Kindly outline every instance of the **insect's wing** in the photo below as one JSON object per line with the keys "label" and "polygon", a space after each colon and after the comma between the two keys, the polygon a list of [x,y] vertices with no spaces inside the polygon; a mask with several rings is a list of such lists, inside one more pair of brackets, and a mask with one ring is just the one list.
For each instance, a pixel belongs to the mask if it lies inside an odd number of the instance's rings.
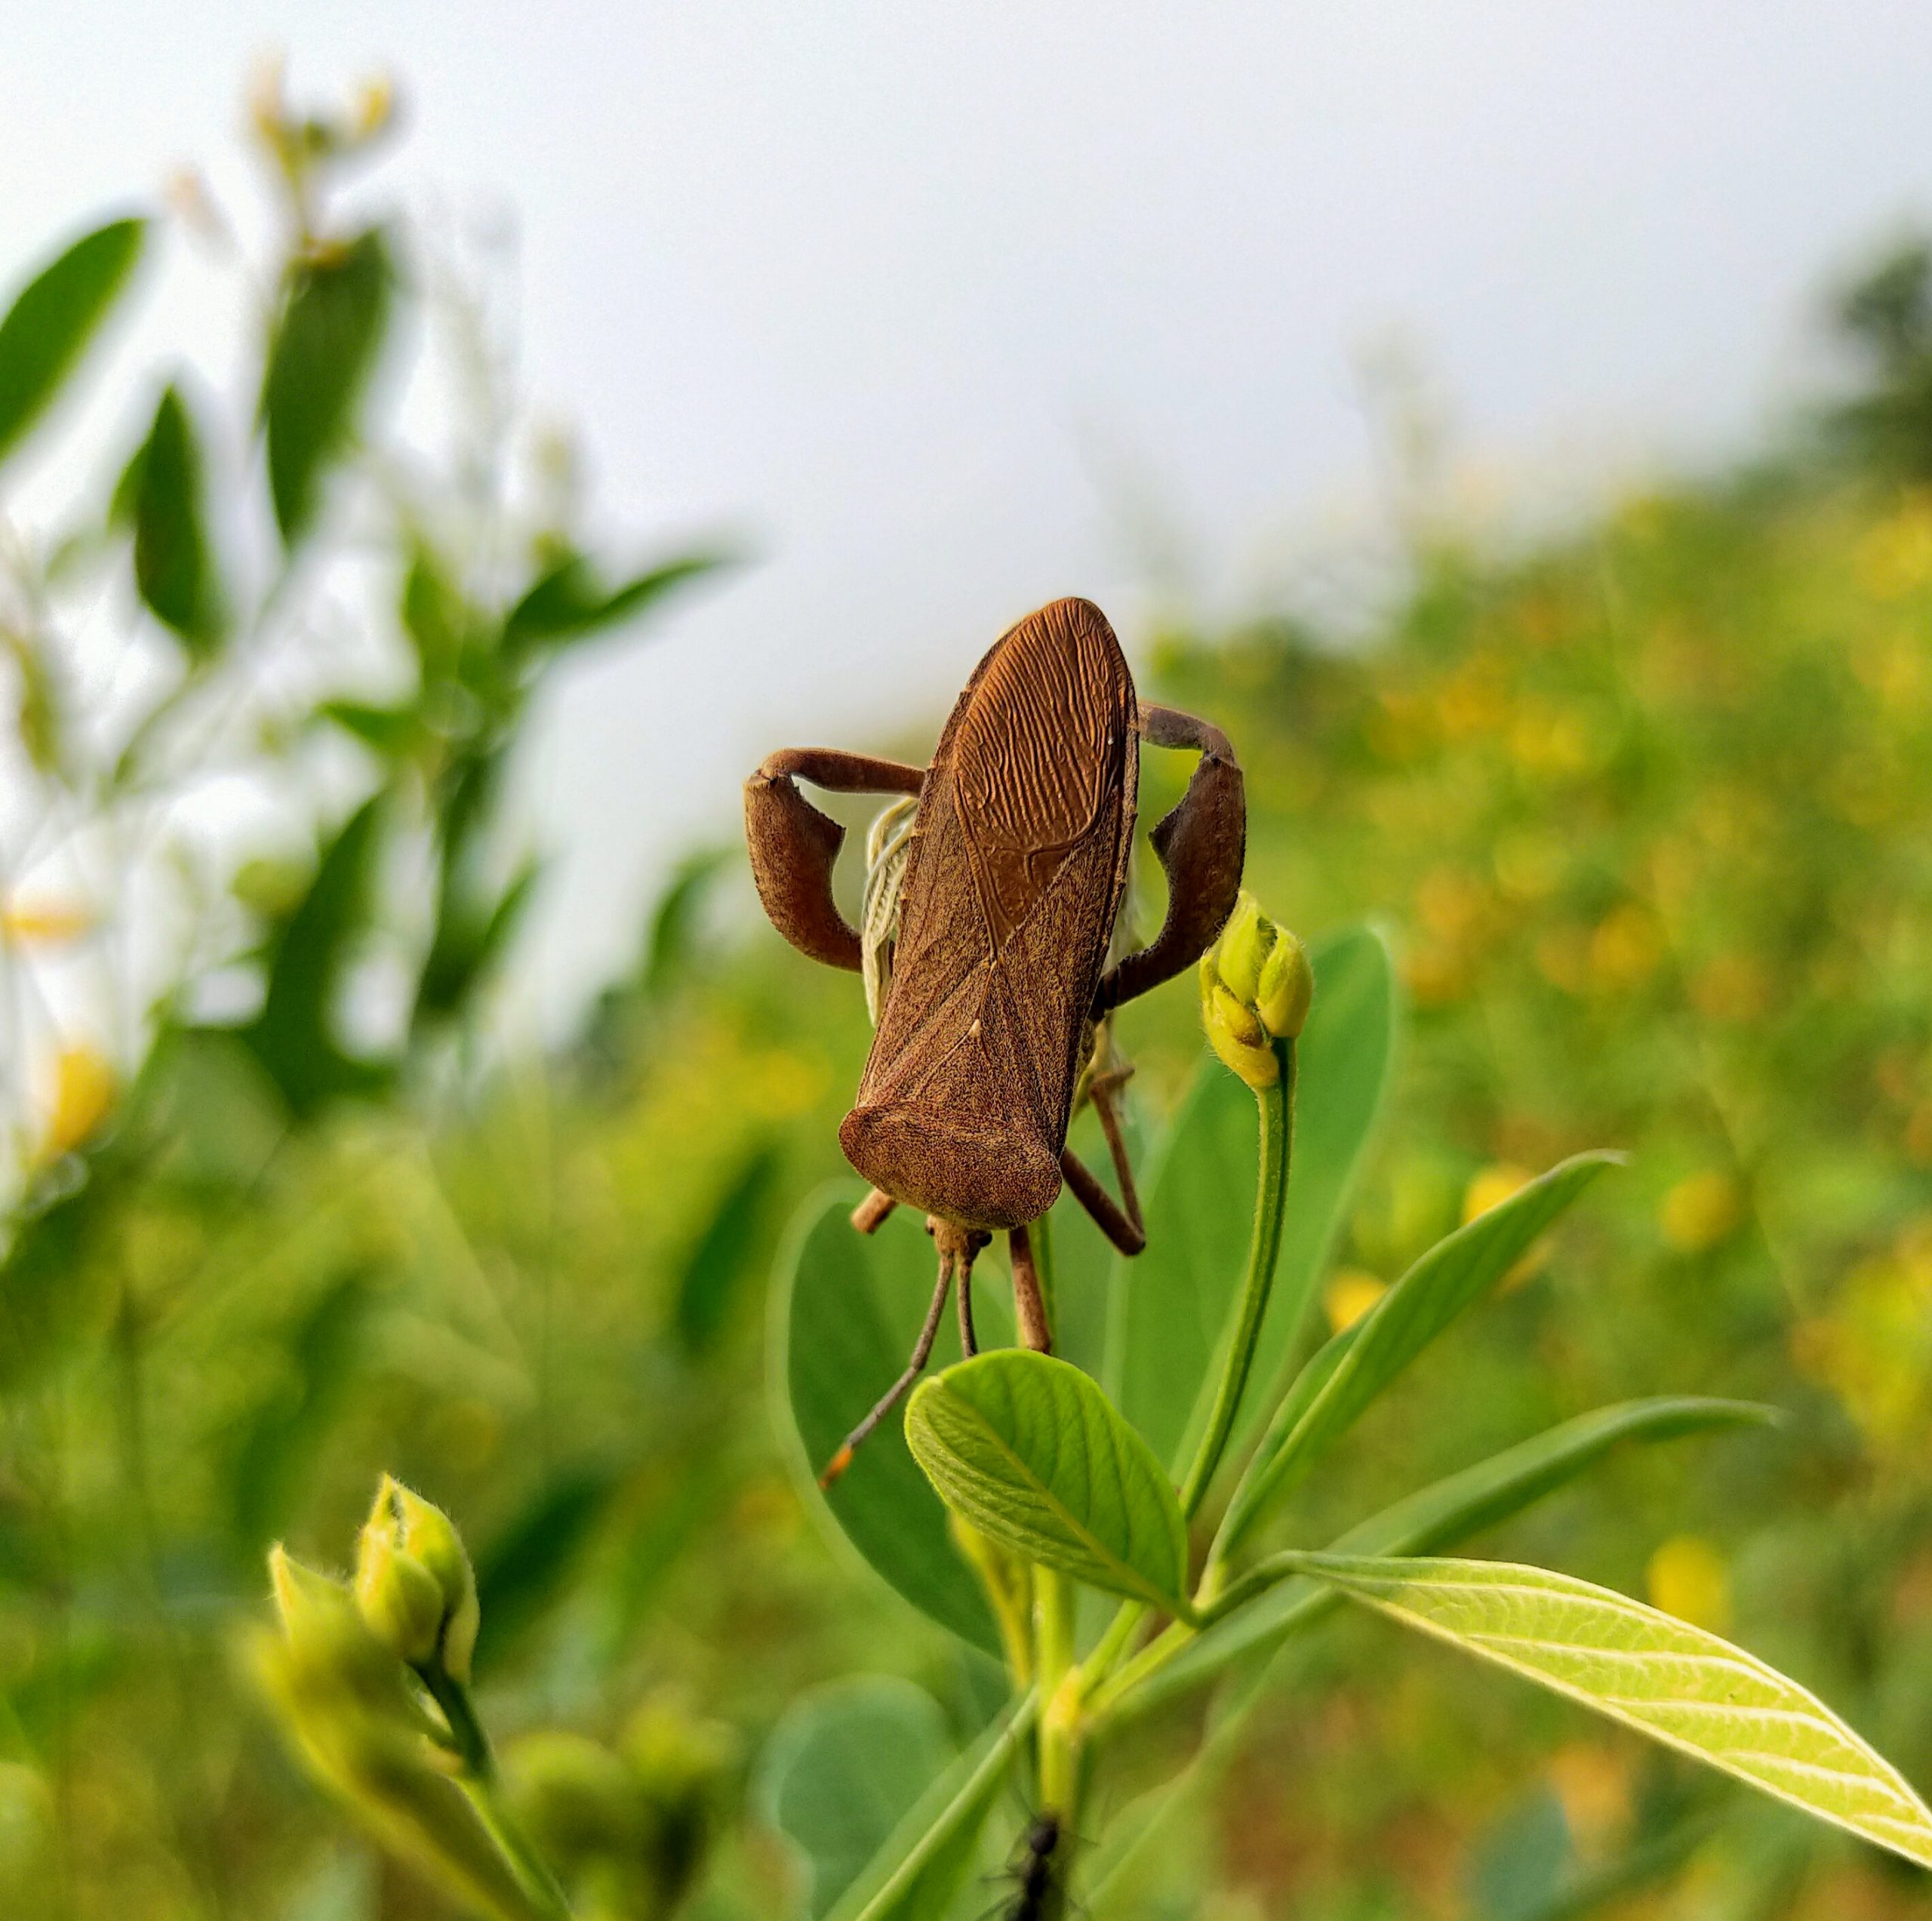
{"label": "insect's wing", "polygon": [[[1088,602],[1068,599],[1051,605],[1011,630],[989,651],[955,710],[928,776],[905,882],[894,978],[852,1121],[872,1110],[881,1136],[925,1125],[951,1143],[984,1141],[987,1158],[1054,1193],[1083,1031],[1124,886],[1137,778],[1134,689],[1123,656],[1106,618]],[[929,1191],[906,1196],[991,1223],[992,1210],[949,1209]]]}

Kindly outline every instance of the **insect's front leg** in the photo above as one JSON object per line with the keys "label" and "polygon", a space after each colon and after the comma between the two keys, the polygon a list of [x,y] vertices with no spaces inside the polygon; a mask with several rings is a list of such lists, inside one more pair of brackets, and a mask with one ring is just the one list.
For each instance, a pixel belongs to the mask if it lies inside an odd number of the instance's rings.
{"label": "insect's front leg", "polygon": [[832,894],[832,871],[844,836],[844,828],[805,800],[795,783],[800,779],[832,792],[919,793],[924,771],[902,763],[829,749],[793,749],[771,754],[745,784],[746,839],[755,879],[768,916],[783,936],[812,959],[854,971],[861,968],[860,937],[839,913]]}
{"label": "insect's front leg", "polygon": [[1246,814],[1242,774],[1227,737],[1210,723],[1177,710],[1149,704],[1140,709],[1141,733],[1150,745],[1198,750],[1201,756],[1181,801],[1154,829],[1150,839],[1168,879],[1170,894],[1165,920],[1152,943],[1121,960],[1101,977],[1093,1010],[1096,1018],[1191,966],[1214,941],[1233,910],[1239,891],[1244,853]]}

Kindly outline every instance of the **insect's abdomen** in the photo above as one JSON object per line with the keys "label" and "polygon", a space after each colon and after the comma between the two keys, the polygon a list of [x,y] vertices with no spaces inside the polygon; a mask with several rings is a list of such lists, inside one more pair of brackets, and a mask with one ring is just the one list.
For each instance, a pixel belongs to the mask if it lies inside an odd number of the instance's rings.
{"label": "insect's abdomen", "polygon": [[893,981],[854,1107],[840,1131],[847,1156],[863,1174],[900,1199],[973,1227],[1005,1228],[1035,1219],[1055,1198],[1081,1041],[1124,887],[1137,774],[1134,690],[1123,657],[1106,618],[1088,602],[1055,602],[1008,631],[983,659],[950,718],[926,782],[905,881]]}

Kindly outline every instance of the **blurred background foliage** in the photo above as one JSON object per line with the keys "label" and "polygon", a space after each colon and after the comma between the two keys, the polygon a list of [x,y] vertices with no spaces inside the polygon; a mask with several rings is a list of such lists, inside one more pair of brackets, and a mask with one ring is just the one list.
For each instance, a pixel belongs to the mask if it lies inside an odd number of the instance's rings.
{"label": "blurred background foliage", "polygon": [[[811,1525],[778,1458],[763,1399],[764,1281],[789,1213],[841,1163],[835,1133],[868,1040],[857,986],[791,954],[758,921],[736,849],[694,852],[577,1035],[546,1051],[506,1042],[491,987],[541,882],[504,793],[531,702],[570,648],[621,633],[720,557],[707,547],[607,569],[581,549],[566,461],[523,445],[480,330],[361,175],[389,122],[380,89],[339,117],[303,115],[268,87],[254,112],[275,217],[269,254],[251,258],[189,183],[173,225],[232,248],[256,346],[225,397],[166,368],[131,394],[78,498],[17,509],[16,463],[64,429],[97,327],[157,271],[158,222],[101,226],[21,295],[0,331],[0,646],[11,699],[1,947],[10,1206],[0,1291],[0,1907],[11,1917],[419,1916],[438,1898],[350,1833],[289,1762],[235,1653],[272,1540],[337,1565],[384,1467],[459,1517],[478,1568],[481,1695],[528,1811],[594,1913],[802,1913],[808,1881],[761,1808],[749,1760],[802,1689],[869,1674],[931,1692],[934,1752],[970,1736],[990,1707],[982,1676]],[[1562,1241],[1367,1424],[1333,1523],[1581,1408],[1644,1391],[1742,1394],[1789,1409],[1784,1432],[1620,1460],[1496,1544],[1624,1587],[1736,1636],[1831,1698],[1923,1787],[1932,1782],[1932,251],[1884,260],[1841,303],[1848,393],[1772,455],[1616,501],[1592,522],[1511,550],[1417,516],[1405,586],[1372,632],[1342,639],[1269,613],[1212,632],[1174,613],[1145,662],[1147,690],[1223,723],[1250,774],[1251,886],[1307,934],[1369,914],[1394,932],[1411,1006],[1395,1101],[1325,1306],[1339,1325],[1466,1211],[1575,1149],[1631,1150]],[[1921,1876],[1690,1778],[1554,1704],[1342,1623],[1251,1723],[1216,1792],[1163,1836],[1122,1914],[1878,1917],[1926,1911]],[[1144,1131],[1171,1102],[1199,1051],[1191,996],[1178,988],[1127,1013]],[[460,376],[447,445],[405,437],[399,396],[438,353]],[[1185,772],[1151,758],[1143,812],[1161,811]],[[900,750],[922,756],[936,716],[909,716]]]}

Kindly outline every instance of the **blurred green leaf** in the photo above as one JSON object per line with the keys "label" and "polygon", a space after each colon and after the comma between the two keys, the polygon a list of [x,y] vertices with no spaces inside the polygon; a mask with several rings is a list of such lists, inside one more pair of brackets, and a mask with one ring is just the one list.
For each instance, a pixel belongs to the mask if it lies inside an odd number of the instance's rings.
{"label": "blurred green leaf", "polygon": [[928,1693],[902,1679],[867,1676],[835,1682],[799,1696],[779,1719],[761,1764],[758,1797],[768,1822],[799,1848],[810,1871],[807,1915],[819,1921],[854,1882],[949,1763],[956,1750],[943,1712]]}
{"label": "blurred green leaf", "polygon": [[1932,1813],[1900,1775],[1817,1698],[1752,1655],[1709,1633],[1608,1590],[1540,1568],[1439,1558],[1404,1559],[1312,1553],[1292,1556],[1309,1574],[1362,1604],[1527,1678],[1922,1866],[1932,1866]]}
{"label": "blurred green leaf", "polygon": [[361,402],[378,360],[389,316],[395,279],[386,241],[380,229],[373,229],[292,269],[285,302],[269,352],[261,403],[270,488],[277,523],[286,544],[292,546],[307,531],[316,514],[326,472],[352,443]]}
{"label": "blurred green leaf", "polygon": [[131,460],[116,497],[124,497],[134,530],[134,572],[140,596],[158,620],[178,635],[193,654],[205,657],[215,651],[223,636],[226,614],[205,523],[203,459],[192,418],[177,387],[171,384],[161,397],[148,436]]}
{"label": "blurred green leaf", "polygon": [[445,890],[432,946],[420,974],[413,1019],[417,1027],[461,1016],[507,950],[541,875],[541,863],[534,857],[525,863],[494,902],[475,903],[460,890]]}
{"label": "blurred green leaf", "polygon": [[290,912],[272,923],[265,951],[268,975],[263,1005],[255,1018],[235,1030],[263,1064],[297,1119],[308,1119],[333,1099],[374,1094],[392,1078],[392,1064],[352,1058],[344,1051],[337,1038],[337,1017],[340,986],[355,945],[367,931],[370,890],[385,798],[379,793],[352,814],[323,851],[308,889]]}
{"label": "blurred green leaf", "polygon": [[981,1833],[1004,1789],[1036,1716],[1036,1701],[1029,1695],[989,1729],[931,1784],[834,1910],[834,1921],[945,1921],[977,1860]]}
{"label": "blurred green leaf", "polygon": [[479,1670],[503,1660],[520,1639],[535,1626],[565,1588],[595,1532],[610,1513],[626,1476],[609,1464],[589,1464],[561,1471],[540,1487],[509,1524],[476,1557],[476,1578],[482,1619],[475,1652]]}
{"label": "blurred green leaf", "polygon": [[678,1276],[674,1323],[680,1344],[688,1355],[699,1359],[711,1353],[726,1329],[758,1239],[783,1157],[777,1147],[768,1141],[756,1146],[747,1154],[721,1196]]}
{"label": "blurred green leaf", "polygon": [[1333,1338],[1306,1365],[1278,1411],[1232,1501],[1222,1534],[1228,1552],[1306,1476],[1318,1459],[1418,1354],[1505,1276],[1597,1175],[1622,1157],[1599,1151],[1574,1156],[1523,1187],[1429,1249],[1357,1323]]}
{"label": "blurred green leaf", "polygon": [[1058,1569],[1094,1587],[1146,1601],[1169,1612],[1184,1612],[1188,1543],[1177,1495],[1155,1456],[1089,1376],[1063,1361],[1023,1350],[984,1353],[925,1381],[914,1390],[905,1419],[911,1452],[949,1505],[987,1537],[1027,1559]]}
{"label": "blurred green leaf", "polygon": [[713,883],[734,857],[735,849],[705,848],[681,861],[653,910],[647,937],[640,984],[647,997],[660,997],[689,965],[694,951],[699,917]]}
{"label": "blurred green leaf", "polygon": [[512,654],[581,641],[642,614],[675,588],[714,571],[728,563],[724,555],[700,553],[678,557],[642,574],[615,589],[605,585],[586,556],[572,553],[555,564],[534,583],[508,614],[504,624],[504,645]]}
{"label": "blurred green leaf", "polygon": [[423,722],[420,711],[413,703],[388,708],[351,700],[335,700],[322,702],[317,712],[355,737],[383,759],[393,762],[405,759],[421,736]]}
{"label": "blurred green leaf", "polygon": [[[1749,1402],[1675,1396],[1641,1399],[1611,1405],[1570,1420],[1477,1464],[1419,1490],[1351,1528],[1331,1544],[1331,1551],[1344,1554],[1420,1555],[1457,1545],[1514,1516],[1589,1470],[1614,1448],[1626,1442],[1653,1444],[1737,1427],[1769,1424],[1776,1412]],[[1270,1648],[1338,1605],[1337,1597],[1306,1580],[1282,1582],[1206,1630],[1161,1671],[1137,1699],[1141,1710],[1203,1684],[1247,1655]]]}
{"label": "blurred green leaf", "polygon": [[[847,1181],[823,1191],[800,1209],[778,1259],[771,1298],[773,1356],[768,1371],[775,1415],[803,1497],[892,1587],[941,1626],[993,1656],[1001,1652],[998,1631],[976,1575],[952,1544],[944,1507],[909,1452],[900,1418],[888,1418],[857,1452],[850,1468],[827,1493],[817,1487],[817,1476],[852,1428],[903,1369],[932,1290],[936,1268],[931,1242],[901,1209],[869,1239],[851,1229],[849,1213],[866,1190]],[[958,1337],[948,1316],[933,1353],[935,1365],[958,1356]],[[983,1312],[982,1339],[991,1338]]]}
{"label": "blurred green leaf", "polygon": [[322,1443],[348,1400],[374,1298],[368,1271],[358,1268],[328,1286],[297,1324],[283,1353],[284,1370],[271,1393],[242,1428],[230,1478],[230,1503],[235,1541],[254,1567],[258,1552],[288,1526],[317,1469]]}
{"label": "blurred green leaf", "polygon": [[22,290],[0,323],[0,461],[14,449],[54,399],[126,284],[143,249],[147,222],[129,217],[99,227],[72,245]]}
{"label": "blurred green leaf", "polygon": [[1204,1054],[1167,1134],[1155,1150],[1143,1198],[1148,1244],[1141,1255],[1113,1264],[1109,1379],[1120,1408],[1172,1471],[1189,1456],[1190,1430],[1223,1334],[1240,1292],[1255,1198],[1257,1126],[1254,1096],[1241,1081]]}

